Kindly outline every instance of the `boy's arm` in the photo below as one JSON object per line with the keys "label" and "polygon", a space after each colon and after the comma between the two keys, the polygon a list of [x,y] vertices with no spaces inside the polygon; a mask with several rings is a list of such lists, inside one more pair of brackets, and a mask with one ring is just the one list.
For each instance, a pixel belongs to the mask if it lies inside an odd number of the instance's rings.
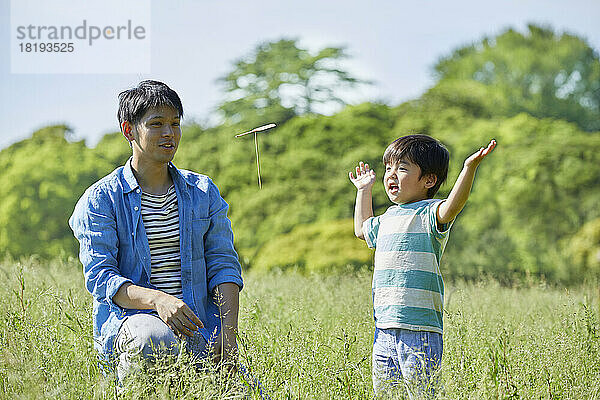
{"label": "boy's arm", "polygon": [[463,168],[458,178],[447,199],[441,203],[437,211],[437,220],[438,224],[442,225],[453,221],[463,208],[469,196],[476,170],[480,163],[496,146],[496,141],[492,139],[486,148],[480,148],[480,150],[473,154],[465,160]]}
{"label": "boy's arm", "polygon": [[349,175],[351,182],[357,187],[357,193],[354,216],[354,229],[356,237],[364,240],[364,235],[362,231],[362,225],[364,221],[373,216],[372,201],[372,188],[375,181],[375,172],[369,169],[369,166],[361,161],[356,168],[356,179],[350,171]]}

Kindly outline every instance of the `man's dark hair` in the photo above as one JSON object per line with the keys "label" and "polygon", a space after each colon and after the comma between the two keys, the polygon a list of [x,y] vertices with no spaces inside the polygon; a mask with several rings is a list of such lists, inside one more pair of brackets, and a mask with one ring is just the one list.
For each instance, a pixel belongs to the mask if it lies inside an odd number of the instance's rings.
{"label": "man's dark hair", "polygon": [[150,109],[162,106],[167,106],[171,107],[177,111],[180,118],[183,117],[183,109],[181,101],[177,93],[162,82],[151,80],[146,80],[139,83],[138,86],[124,91],[119,94],[119,107],[117,115],[120,127],[124,121],[128,121],[134,125],[138,123],[146,112]]}
{"label": "man's dark hair", "polygon": [[401,137],[397,139],[388,146],[383,155],[383,161],[384,165],[397,163],[401,160],[407,160],[419,166],[421,170],[420,177],[430,174],[434,174],[437,178],[436,184],[428,190],[427,194],[428,198],[433,198],[447,177],[449,161],[449,153],[442,143],[435,139],[429,136],[420,134],[414,134]]}

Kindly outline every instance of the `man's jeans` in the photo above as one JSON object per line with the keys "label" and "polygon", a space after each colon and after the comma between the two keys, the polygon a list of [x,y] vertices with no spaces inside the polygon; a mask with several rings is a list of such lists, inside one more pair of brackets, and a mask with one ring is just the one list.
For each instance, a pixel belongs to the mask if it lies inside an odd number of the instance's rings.
{"label": "man's jeans", "polygon": [[[140,313],[128,317],[123,323],[115,340],[115,353],[117,357],[117,377],[119,382],[123,383],[125,378],[135,371],[135,367],[139,366],[140,358],[150,364],[154,363],[158,357],[171,356],[178,356],[180,347],[180,341],[171,329],[157,316],[152,314]],[[194,357],[203,358],[207,356],[207,343],[198,331],[193,337],[185,337],[185,347]]]}
{"label": "man's jeans", "polygon": [[420,331],[414,331],[403,329],[382,329],[376,328],[374,337],[372,366],[374,391],[377,397],[384,397],[393,396],[402,390],[402,382],[406,385],[410,398],[433,398],[437,383],[437,371],[441,363],[443,348],[443,342],[442,335],[434,332]]}

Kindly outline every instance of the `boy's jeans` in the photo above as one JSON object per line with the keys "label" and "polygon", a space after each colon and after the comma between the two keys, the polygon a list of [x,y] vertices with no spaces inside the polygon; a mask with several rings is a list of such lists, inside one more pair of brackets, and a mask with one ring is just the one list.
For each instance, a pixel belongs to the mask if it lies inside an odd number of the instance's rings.
{"label": "boy's jeans", "polygon": [[443,348],[443,339],[441,334],[433,332],[421,331],[414,331],[403,329],[382,329],[376,328],[374,338],[372,367],[374,392],[377,397],[387,397],[401,391],[402,381],[406,385],[410,398],[432,398],[437,384],[436,373],[441,363]]}

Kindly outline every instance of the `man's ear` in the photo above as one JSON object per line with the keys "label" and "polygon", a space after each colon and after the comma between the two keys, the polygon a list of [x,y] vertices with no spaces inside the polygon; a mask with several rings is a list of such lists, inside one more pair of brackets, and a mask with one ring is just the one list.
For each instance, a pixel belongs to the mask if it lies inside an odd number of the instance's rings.
{"label": "man's ear", "polygon": [[429,174],[423,177],[425,180],[425,187],[428,189],[434,187],[437,182],[437,176],[434,174]]}
{"label": "man's ear", "polygon": [[133,132],[133,125],[128,121],[123,121],[121,124],[121,130],[123,134],[130,144],[134,139]]}

